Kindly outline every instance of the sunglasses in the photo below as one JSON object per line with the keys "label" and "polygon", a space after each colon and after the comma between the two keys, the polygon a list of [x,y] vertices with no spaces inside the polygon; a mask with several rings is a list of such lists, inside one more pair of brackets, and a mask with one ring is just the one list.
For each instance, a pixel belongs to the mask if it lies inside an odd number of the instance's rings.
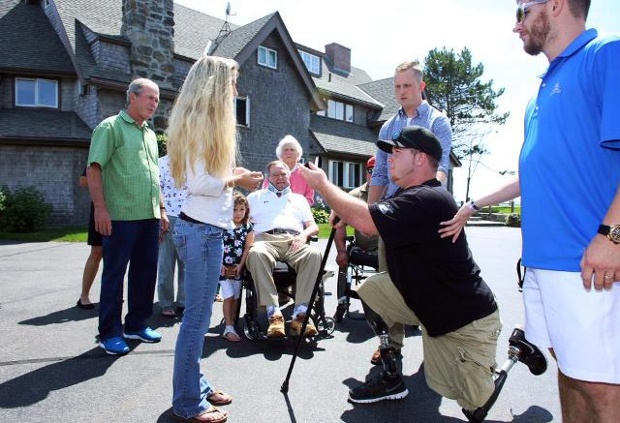
{"label": "sunglasses", "polygon": [[536,5],[545,4],[550,0],[534,0],[529,2],[523,3],[518,6],[516,13],[516,18],[517,24],[522,24],[526,18],[530,8]]}

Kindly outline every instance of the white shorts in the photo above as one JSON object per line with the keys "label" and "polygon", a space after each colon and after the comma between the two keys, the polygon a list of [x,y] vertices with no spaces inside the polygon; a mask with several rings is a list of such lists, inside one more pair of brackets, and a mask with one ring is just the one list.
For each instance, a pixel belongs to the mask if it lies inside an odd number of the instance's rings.
{"label": "white shorts", "polygon": [[574,379],[587,381],[620,384],[620,282],[615,282],[609,291],[585,290],[579,272],[565,272],[527,268],[523,289],[526,319],[525,335],[528,340],[542,349],[553,348],[559,368],[564,375]]}
{"label": "white shorts", "polygon": [[222,297],[225,299],[232,297],[236,300],[240,298],[241,285],[242,281],[239,279],[221,279],[220,282]]}

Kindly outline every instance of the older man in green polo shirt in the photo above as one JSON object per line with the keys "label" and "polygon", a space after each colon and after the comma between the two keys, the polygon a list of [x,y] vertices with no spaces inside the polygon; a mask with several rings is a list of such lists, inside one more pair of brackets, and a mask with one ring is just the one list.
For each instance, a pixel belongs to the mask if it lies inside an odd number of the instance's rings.
{"label": "older man in green polo shirt", "polygon": [[[160,218],[163,230],[167,230],[168,221],[160,194],[157,141],[155,134],[146,122],[154,114],[159,102],[159,87],[152,81],[142,77],[131,82],[127,91],[127,109],[102,121],[93,131],[88,159],[87,173],[89,190],[95,207],[95,229],[103,235],[103,269],[99,310],[99,330],[100,346],[110,355],[125,355],[130,349],[123,338],[136,339],[150,343],[159,342],[162,336],[146,325],[146,319],[152,314],[153,300],[156,282]],[[123,330],[121,318],[123,297],[123,280],[128,267],[128,309]]]}

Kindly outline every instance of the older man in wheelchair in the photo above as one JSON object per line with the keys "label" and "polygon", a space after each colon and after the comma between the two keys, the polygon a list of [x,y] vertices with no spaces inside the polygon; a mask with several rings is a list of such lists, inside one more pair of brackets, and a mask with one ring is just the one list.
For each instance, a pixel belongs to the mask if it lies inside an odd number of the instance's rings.
{"label": "older man in wheelchair", "polygon": [[[258,305],[266,309],[269,326],[267,332],[267,338],[286,338],[285,322],[278,300],[278,291],[272,273],[277,262],[286,262],[296,273],[294,305],[289,331],[292,336],[299,336],[305,315],[309,311],[309,304],[317,277],[321,269],[321,252],[308,243],[310,237],[317,234],[319,229],[315,221],[307,201],[302,195],[294,193],[290,190],[290,171],[287,165],[280,161],[273,161],[266,166],[266,175],[269,183],[267,188],[251,193],[248,197],[250,217],[255,233],[255,242],[248,254],[246,265],[252,277],[258,300]],[[315,324],[308,322],[304,335],[308,337],[318,334]]]}

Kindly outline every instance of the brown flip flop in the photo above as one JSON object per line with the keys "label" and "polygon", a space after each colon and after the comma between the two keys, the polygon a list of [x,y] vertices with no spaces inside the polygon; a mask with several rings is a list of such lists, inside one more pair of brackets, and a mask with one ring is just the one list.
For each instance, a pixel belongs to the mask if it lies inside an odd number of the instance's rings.
{"label": "brown flip flop", "polygon": [[220,390],[215,390],[217,391],[212,391],[212,392],[207,398],[207,402],[208,400],[211,404],[219,406],[223,405],[227,405],[231,403],[232,403],[232,397],[229,395]]}

